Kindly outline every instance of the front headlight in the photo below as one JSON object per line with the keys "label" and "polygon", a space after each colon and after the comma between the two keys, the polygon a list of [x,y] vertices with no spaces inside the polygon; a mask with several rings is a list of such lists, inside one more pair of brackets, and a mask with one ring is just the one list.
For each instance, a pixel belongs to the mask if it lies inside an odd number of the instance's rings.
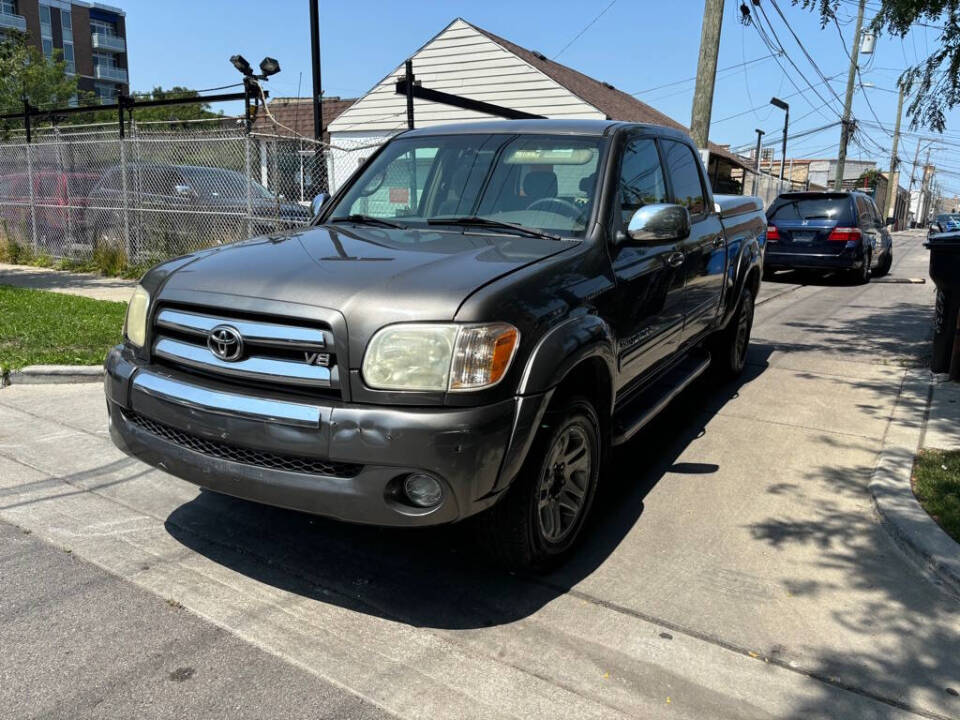
{"label": "front headlight", "polygon": [[433,324],[399,324],[386,327],[377,332],[369,343],[361,369],[366,384],[373,388],[395,390],[468,391],[490,387],[499,382],[506,373],[518,345],[519,331],[505,322],[480,325]]}
{"label": "front headlight", "polygon": [[129,302],[124,324],[124,335],[130,343],[142,348],[146,341],[146,325],[150,299],[148,293],[141,285],[137,285]]}

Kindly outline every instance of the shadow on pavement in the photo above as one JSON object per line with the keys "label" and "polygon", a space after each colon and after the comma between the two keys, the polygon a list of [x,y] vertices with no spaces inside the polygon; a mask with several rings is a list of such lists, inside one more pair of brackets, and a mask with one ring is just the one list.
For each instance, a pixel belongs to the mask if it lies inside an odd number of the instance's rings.
{"label": "shadow on pavement", "polygon": [[[792,495],[797,517],[772,517],[747,526],[753,538],[767,546],[773,554],[770,563],[777,563],[779,553],[795,557],[798,546],[814,549],[814,563],[829,580],[781,580],[792,596],[811,598],[827,606],[832,621],[868,642],[869,652],[818,652],[807,672],[813,676],[884,701],[875,705],[871,718],[901,718],[903,709],[918,711],[925,717],[960,717],[960,652],[960,602],[932,588],[928,581],[905,562],[882,527],[864,507],[869,501],[867,486],[874,467],[841,468],[822,466],[810,468],[802,484],[769,485],[767,492]],[[821,693],[800,703],[789,718],[836,717],[863,717],[862,699],[856,693],[838,694],[824,685]],[[851,590],[869,601],[852,605],[836,600]],[[857,448],[857,439],[849,439],[850,447]]]}
{"label": "shadow on pavement", "polygon": [[604,562],[642,517],[645,497],[666,472],[715,473],[717,466],[675,462],[690,442],[702,434],[709,420],[746,384],[763,372],[770,348],[752,347],[752,363],[739,381],[724,386],[694,385],[628,444],[616,451],[605,474],[581,545],[567,564],[550,575],[527,578],[486,565],[482,551],[477,550],[469,522],[446,527],[404,530],[351,525],[295,512],[264,506],[208,492],[174,510],[165,521],[166,530],[183,545],[232,570],[291,593],[416,626],[450,629],[478,628],[508,623],[527,617],[559,595],[565,593]]}

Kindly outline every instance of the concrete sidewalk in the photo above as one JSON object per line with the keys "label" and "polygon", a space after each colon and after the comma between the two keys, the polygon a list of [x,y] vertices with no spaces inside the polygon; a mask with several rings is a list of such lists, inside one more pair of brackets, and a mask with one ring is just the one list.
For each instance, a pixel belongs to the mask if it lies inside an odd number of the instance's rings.
{"label": "concrete sidewalk", "polygon": [[922,448],[933,448],[943,450],[960,450],[960,382],[938,382],[934,386],[925,435],[922,441]]}
{"label": "concrete sidewalk", "polygon": [[134,280],[106,277],[90,273],[78,273],[28,266],[0,263],[0,285],[37,289],[82,296],[95,299],[124,302],[128,301],[136,284]]}

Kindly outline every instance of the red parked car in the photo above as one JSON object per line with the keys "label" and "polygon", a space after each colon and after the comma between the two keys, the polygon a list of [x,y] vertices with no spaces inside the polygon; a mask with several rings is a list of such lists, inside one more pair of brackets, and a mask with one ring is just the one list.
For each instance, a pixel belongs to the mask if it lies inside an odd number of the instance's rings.
{"label": "red parked car", "polygon": [[[82,242],[85,238],[84,217],[90,191],[101,177],[95,173],[47,171],[33,172],[33,201],[35,212],[38,247],[57,254],[65,251],[70,244]],[[0,218],[6,226],[6,232],[28,243],[32,236],[31,197],[29,177],[26,172],[0,176]]]}

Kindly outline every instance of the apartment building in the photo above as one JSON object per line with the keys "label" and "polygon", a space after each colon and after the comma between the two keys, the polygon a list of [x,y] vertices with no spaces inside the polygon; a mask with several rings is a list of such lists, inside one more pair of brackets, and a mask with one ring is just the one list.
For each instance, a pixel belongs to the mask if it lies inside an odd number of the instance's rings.
{"label": "apartment building", "polygon": [[0,0],[0,34],[12,31],[23,32],[50,58],[56,50],[61,50],[69,72],[77,75],[81,91],[93,92],[104,102],[113,102],[118,94],[129,92],[125,14],[121,9],[96,2],[53,0]]}

